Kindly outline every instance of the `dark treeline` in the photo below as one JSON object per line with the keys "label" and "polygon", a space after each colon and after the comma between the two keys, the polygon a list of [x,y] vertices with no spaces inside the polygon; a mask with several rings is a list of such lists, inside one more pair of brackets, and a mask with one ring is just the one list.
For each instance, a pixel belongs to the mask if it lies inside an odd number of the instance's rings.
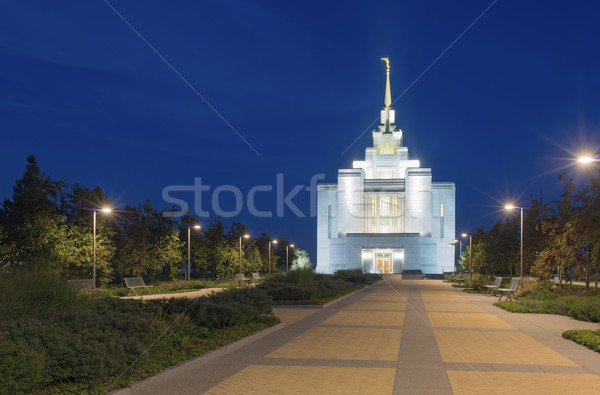
{"label": "dark treeline", "polygon": [[[588,185],[579,188],[567,177],[562,173],[558,179],[565,184],[559,200],[549,202],[545,202],[542,197],[531,199],[522,205],[526,208],[524,212],[524,273],[546,279],[556,272],[562,278],[584,277],[587,285],[600,268],[600,207],[598,199],[600,192],[600,174],[590,172]],[[499,275],[518,276],[520,268],[520,213],[515,209],[511,215],[503,221],[498,221],[490,230],[478,229],[473,235],[473,271],[491,275]],[[465,270],[469,268],[469,251],[468,244],[461,256],[461,263]]]}
{"label": "dark treeline", "polygon": [[[78,185],[69,186],[66,182],[53,180],[40,169],[34,156],[29,156],[25,173],[16,183],[11,200],[5,199],[0,210],[0,263],[4,269],[26,266],[44,266],[67,278],[91,278],[93,255],[93,212],[97,209],[96,262],[96,273],[99,284],[122,281],[125,276],[141,276],[149,281],[181,277],[183,264],[187,259],[187,235],[190,226],[192,277],[230,278],[239,271],[239,237],[248,233],[245,225],[235,222],[228,227],[219,219],[213,219],[206,223],[192,216],[185,216],[175,220],[154,208],[149,200],[138,206],[119,207],[108,213],[100,211],[103,207],[112,207],[111,201],[98,186],[93,189]],[[242,269],[244,273],[268,271],[268,246],[270,237],[263,233],[258,237],[242,238]],[[284,269],[286,264],[286,245],[291,243],[277,236],[278,244],[272,244],[271,265],[272,271]],[[310,267],[310,262],[305,251],[289,247],[289,260],[291,268]],[[192,227],[198,224],[203,226],[198,230]]]}

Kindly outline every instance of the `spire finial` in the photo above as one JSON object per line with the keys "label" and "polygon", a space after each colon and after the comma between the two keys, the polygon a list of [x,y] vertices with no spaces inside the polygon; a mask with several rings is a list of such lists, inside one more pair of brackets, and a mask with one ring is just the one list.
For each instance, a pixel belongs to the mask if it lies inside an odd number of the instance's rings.
{"label": "spire finial", "polygon": [[386,72],[387,77],[386,84],[385,98],[384,103],[386,108],[390,107],[392,103],[391,98],[390,77],[390,64],[388,56],[380,59],[386,62],[387,69]]}
{"label": "spire finial", "polygon": [[386,62],[387,70],[387,74],[389,74],[390,70],[390,65],[389,58],[387,57],[383,57],[385,58],[381,58],[381,60]]}

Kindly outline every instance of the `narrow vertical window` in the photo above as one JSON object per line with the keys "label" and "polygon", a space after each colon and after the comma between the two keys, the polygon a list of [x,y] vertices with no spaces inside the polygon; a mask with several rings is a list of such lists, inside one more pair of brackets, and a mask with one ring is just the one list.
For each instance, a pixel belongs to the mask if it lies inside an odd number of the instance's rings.
{"label": "narrow vertical window", "polygon": [[332,228],[332,208],[330,204],[328,207],[328,236],[329,240],[331,238]]}
{"label": "narrow vertical window", "polygon": [[442,204],[440,204],[440,238],[444,239],[444,205]]}

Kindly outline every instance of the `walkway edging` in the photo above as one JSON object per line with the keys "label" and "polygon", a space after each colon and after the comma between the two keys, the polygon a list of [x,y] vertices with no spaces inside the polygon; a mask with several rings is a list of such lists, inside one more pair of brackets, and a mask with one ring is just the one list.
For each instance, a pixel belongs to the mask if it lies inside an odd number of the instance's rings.
{"label": "walkway edging", "polygon": [[319,310],[328,308],[335,304],[348,298],[351,296],[368,288],[365,284],[363,287],[357,290],[345,295],[326,303],[321,305],[273,305],[272,308],[287,308],[308,309],[315,309]]}
{"label": "walkway edging", "polygon": [[116,394],[127,395],[131,393],[131,390],[136,384],[151,380],[163,375],[174,369],[190,364],[204,364],[209,362],[216,358],[223,356],[240,348],[250,343],[260,339],[272,333],[284,328],[286,324],[282,322],[281,323],[254,333],[239,340],[216,349],[176,365],[171,366],[162,370],[154,375],[145,379],[133,383],[128,387],[118,389],[110,392],[109,394]]}

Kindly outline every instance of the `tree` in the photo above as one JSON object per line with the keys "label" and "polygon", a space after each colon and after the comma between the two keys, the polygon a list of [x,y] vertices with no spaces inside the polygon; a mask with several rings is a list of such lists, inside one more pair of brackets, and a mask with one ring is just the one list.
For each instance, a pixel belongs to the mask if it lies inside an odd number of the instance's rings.
{"label": "tree", "polygon": [[183,243],[179,239],[175,224],[170,217],[166,217],[152,207],[150,200],[137,207],[126,206],[119,216],[119,230],[116,240],[117,251],[115,255],[115,262],[113,266],[116,274],[122,278],[127,275],[142,276],[148,279],[156,279],[160,272],[171,278],[177,273],[178,264],[181,260]]}
{"label": "tree", "polygon": [[290,269],[293,270],[307,270],[312,269],[312,265],[307,251],[302,249],[295,249],[295,259],[294,259]]}
{"label": "tree", "polygon": [[34,155],[27,157],[27,167],[23,176],[17,181],[13,191],[12,200],[5,199],[2,208],[0,218],[5,234],[2,244],[11,246],[8,261],[14,265],[21,263],[43,265],[58,271],[60,267],[61,256],[57,252],[58,247],[66,242],[65,233],[60,230],[64,220],[60,217],[59,203],[62,198],[65,185],[63,181],[54,181],[40,170]]}

